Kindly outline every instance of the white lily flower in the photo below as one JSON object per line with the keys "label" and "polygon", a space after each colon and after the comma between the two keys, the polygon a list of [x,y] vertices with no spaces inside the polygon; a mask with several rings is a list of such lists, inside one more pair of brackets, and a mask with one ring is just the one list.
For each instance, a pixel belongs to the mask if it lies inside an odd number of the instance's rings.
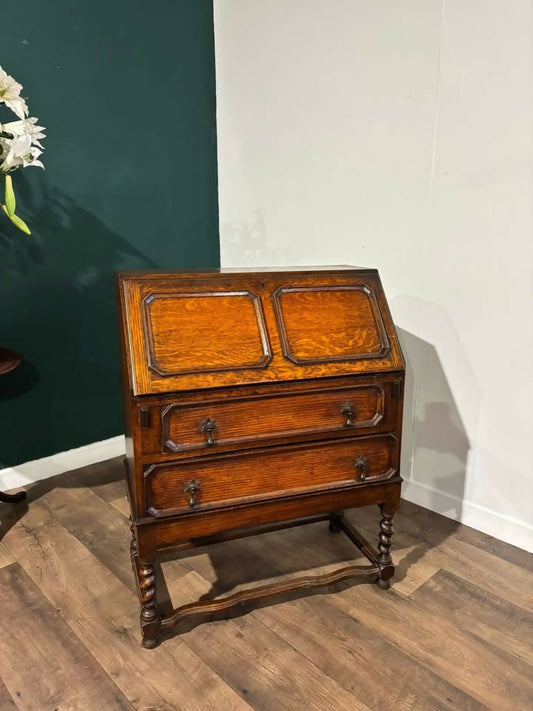
{"label": "white lily flower", "polygon": [[11,134],[14,136],[19,136],[26,135],[30,136],[32,144],[37,146],[42,149],[43,147],[38,140],[46,137],[43,132],[45,128],[37,125],[38,118],[33,117],[0,125],[0,130]]}
{"label": "white lily flower", "polygon": [[38,158],[43,153],[40,139],[45,138],[44,127],[37,125],[38,119],[34,117],[26,118],[29,112],[25,100],[19,95],[23,87],[17,82],[0,67],[0,104],[4,104],[16,114],[19,120],[0,125],[0,174],[5,174],[5,204],[0,204],[1,208],[15,226],[26,234],[31,234],[30,230],[24,221],[15,213],[16,203],[11,178],[7,173],[15,170],[20,167],[38,166],[44,169],[44,165]]}
{"label": "white lily flower", "polygon": [[37,158],[44,152],[36,147],[32,146],[29,152],[23,156],[23,167],[33,166],[40,167],[44,170],[44,164]]}
{"label": "white lily flower", "polygon": [[20,91],[22,90],[22,86],[17,82],[0,67],[0,103],[5,103],[20,119],[24,119],[28,114],[28,108],[25,101],[20,95]]}
{"label": "white lily flower", "polygon": [[0,138],[0,146],[2,149],[0,156],[1,160],[0,165],[0,172],[7,172],[20,167],[38,166],[44,168],[44,165],[37,159],[43,152],[38,148],[31,145],[31,137],[27,134],[10,139]]}

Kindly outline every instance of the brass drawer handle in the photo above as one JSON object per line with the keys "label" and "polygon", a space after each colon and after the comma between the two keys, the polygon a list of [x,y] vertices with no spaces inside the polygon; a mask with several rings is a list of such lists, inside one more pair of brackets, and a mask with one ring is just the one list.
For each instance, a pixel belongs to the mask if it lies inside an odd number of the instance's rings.
{"label": "brass drawer handle", "polygon": [[206,433],[207,440],[206,442],[207,446],[212,446],[216,443],[213,438],[213,433],[217,428],[216,421],[208,417],[203,421],[202,426],[202,432]]}
{"label": "brass drawer handle", "polygon": [[345,427],[354,427],[356,423],[352,420],[355,416],[355,409],[352,403],[346,402],[341,406],[341,414],[346,417]]}
{"label": "brass drawer handle", "polygon": [[359,481],[365,481],[366,477],[366,472],[368,461],[366,457],[361,455],[355,461],[355,468],[358,473],[358,477]]}
{"label": "brass drawer handle", "polygon": [[185,483],[184,492],[190,494],[189,503],[190,508],[194,508],[198,504],[195,500],[195,496],[196,492],[200,489],[200,482],[194,479]]}

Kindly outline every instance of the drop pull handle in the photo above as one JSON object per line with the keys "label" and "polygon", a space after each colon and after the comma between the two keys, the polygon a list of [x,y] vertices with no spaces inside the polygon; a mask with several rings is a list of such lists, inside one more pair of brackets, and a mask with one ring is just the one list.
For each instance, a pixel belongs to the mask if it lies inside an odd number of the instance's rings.
{"label": "drop pull handle", "polygon": [[367,466],[368,462],[366,456],[360,455],[355,461],[355,468],[358,473],[358,481],[366,481],[366,474]]}
{"label": "drop pull handle", "polygon": [[345,416],[346,419],[345,424],[346,427],[355,427],[354,417],[355,419],[355,408],[353,404],[346,401],[341,407],[341,414]]}
{"label": "drop pull handle", "polygon": [[185,483],[184,491],[190,495],[189,499],[188,504],[191,508],[195,508],[197,504],[195,497],[196,493],[200,488],[200,482],[194,479],[189,481]]}
{"label": "drop pull handle", "polygon": [[208,417],[203,421],[202,426],[202,430],[206,435],[206,446],[213,446],[215,443],[213,436],[214,431],[217,429],[216,421]]}

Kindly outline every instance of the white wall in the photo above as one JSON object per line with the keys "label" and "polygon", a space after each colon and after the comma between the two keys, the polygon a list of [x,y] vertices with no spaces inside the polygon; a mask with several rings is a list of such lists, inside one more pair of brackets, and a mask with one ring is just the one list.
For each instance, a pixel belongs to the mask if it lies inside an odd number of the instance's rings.
{"label": "white wall", "polygon": [[404,347],[409,367],[403,470],[407,498],[524,548],[533,550],[533,235],[532,196],[533,0],[371,0],[215,0],[221,249],[223,266],[250,266],[352,263],[379,268]]}

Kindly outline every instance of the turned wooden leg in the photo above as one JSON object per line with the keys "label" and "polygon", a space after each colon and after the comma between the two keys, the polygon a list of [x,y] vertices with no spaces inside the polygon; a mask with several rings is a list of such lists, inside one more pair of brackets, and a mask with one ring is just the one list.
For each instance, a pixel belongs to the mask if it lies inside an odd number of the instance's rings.
{"label": "turned wooden leg", "polygon": [[135,560],[138,554],[137,551],[137,544],[135,532],[135,527],[132,520],[132,518],[130,515],[129,519],[131,535],[130,546],[130,556],[132,560],[132,563],[135,563]]}
{"label": "turned wooden leg", "polygon": [[138,562],[138,572],[141,607],[141,613],[140,618],[143,637],[142,642],[142,646],[150,649],[158,645],[158,636],[161,626],[161,619],[157,608],[156,597],[156,578],[154,568],[152,562]]}
{"label": "turned wooden leg", "polygon": [[157,608],[156,595],[156,578],[152,560],[140,562],[137,543],[136,529],[131,516],[129,517],[131,534],[130,549],[130,553],[134,572],[137,576],[141,609],[140,620],[142,635],[142,646],[149,649],[154,648],[158,643],[158,636],[161,624],[161,619]]}
{"label": "turned wooden leg", "polygon": [[391,579],[394,573],[394,567],[392,563],[392,559],[390,553],[393,531],[393,521],[394,511],[389,512],[383,504],[379,506],[381,511],[380,530],[378,540],[378,563],[381,569],[381,572],[376,582],[381,589],[390,589]]}

